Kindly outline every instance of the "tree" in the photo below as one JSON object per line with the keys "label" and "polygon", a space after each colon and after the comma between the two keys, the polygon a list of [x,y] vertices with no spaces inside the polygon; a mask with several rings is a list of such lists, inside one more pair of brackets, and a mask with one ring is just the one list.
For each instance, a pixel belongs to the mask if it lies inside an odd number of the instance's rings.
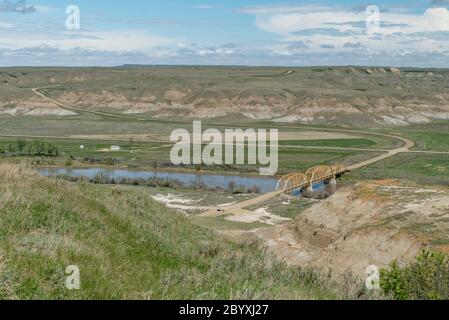
{"label": "tree", "polygon": [[29,156],[33,155],[34,146],[33,145],[29,145],[27,149],[27,152]]}
{"label": "tree", "polygon": [[45,144],[41,142],[35,142],[34,146],[33,150],[34,149],[35,154],[41,156],[45,154]]}
{"label": "tree", "polygon": [[59,151],[57,147],[51,144],[48,144],[47,150],[47,154],[48,156],[52,156],[56,157],[59,156]]}
{"label": "tree", "polygon": [[16,151],[16,146],[12,144],[9,144],[8,147],[8,151],[11,153],[15,153]]}
{"label": "tree", "polygon": [[18,140],[17,143],[17,148],[20,153],[22,153],[24,151],[26,144],[26,142],[22,140]]}

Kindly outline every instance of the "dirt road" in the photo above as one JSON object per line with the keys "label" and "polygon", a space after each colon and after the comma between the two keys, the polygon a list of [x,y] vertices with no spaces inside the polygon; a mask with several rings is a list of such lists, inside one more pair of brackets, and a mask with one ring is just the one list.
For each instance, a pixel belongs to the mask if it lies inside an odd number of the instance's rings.
{"label": "dirt road", "polygon": [[407,138],[395,136],[389,136],[400,140],[405,144],[401,147],[396,149],[390,150],[385,154],[379,156],[350,166],[348,168],[350,171],[358,169],[372,164],[377,162],[394,156],[400,153],[407,152],[409,152],[409,149],[414,147],[415,143],[411,140]]}
{"label": "dirt road", "polygon": [[[217,216],[225,214],[231,214],[235,215],[246,214],[249,212],[245,208],[264,202],[282,194],[282,191],[276,191],[267,193],[239,203],[223,208],[223,212],[216,209],[212,209],[205,212],[200,215],[206,217]],[[382,134],[378,134],[380,135],[396,139],[402,141],[403,146],[399,148],[391,150],[387,150],[387,153],[381,155],[365,161],[349,166],[348,170],[352,171],[372,164],[404,152],[409,152],[410,148],[414,147],[415,143],[411,140],[407,138],[396,136]],[[346,148],[339,148],[337,147],[333,149],[339,150],[343,150]]]}

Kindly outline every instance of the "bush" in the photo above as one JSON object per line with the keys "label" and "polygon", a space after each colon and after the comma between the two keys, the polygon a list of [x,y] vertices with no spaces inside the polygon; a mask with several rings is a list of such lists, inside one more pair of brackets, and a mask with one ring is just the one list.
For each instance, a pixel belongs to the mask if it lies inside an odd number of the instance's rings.
{"label": "bush", "polygon": [[40,156],[45,155],[45,144],[40,142],[35,142],[32,149],[34,152],[34,154]]}
{"label": "bush", "polygon": [[247,188],[247,192],[245,193],[252,194],[260,194],[261,192],[261,188],[255,185],[251,187],[249,187]]}
{"label": "bush", "polygon": [[59,155],[59,149],[55,146],[51,144],[48,144],[47,149],[47,156],[58,157]]}
{"label": "bush", "polygon": [[8,151],[11,153],[15,153],[16,151],[16,146],[13,144],[9,144],[8,147]]}
{"label": "bush", "polygon": [[65,166],[70,167],[73,165],[73,162],[71,158],[67,158],[65,162]]}
{"label": "bush", "polygon": [[25,141],[21,140],[18,140],[17,143],[17,148],[20,153],[22,153],[24,150],[26,145]]}
{"label": "bush", "polygon": [[432,250],[424,250],[421,254],[417,256],[414,262],[407,266],[401,267],[397,261],[392,262],[388,269],[381,270],[380,279],[380,285],[385,294],[390,295],[399,300],[419,299],[420,300],[445,300],[449,299],[449,257],[443,253]]}
{"label": "bush", "polygon": [[239,187],[235,187],[232,191],[233,194],[245,194],[246,192],[245,187],[243,186],[237,186]]}

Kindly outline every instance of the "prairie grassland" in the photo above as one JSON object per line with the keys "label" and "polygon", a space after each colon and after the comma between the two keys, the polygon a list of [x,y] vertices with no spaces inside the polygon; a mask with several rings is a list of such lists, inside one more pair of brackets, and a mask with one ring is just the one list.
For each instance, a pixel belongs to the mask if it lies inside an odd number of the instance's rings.
{"label": "prairie grassland", "polygon": [[[359,285],[351,281],[334,282],[309,270],[290,267],[277,260],[261,249],[256,242],[238,244],[229,242],[191,223],[187,218],[153,201],[144,189],[101,186],[81,183],[72,183],[44,178],[23,166],[0,164],[0,298],[7,299],[216,299],[333,299],[357,297]],[[81,290],[68,291],[65,287],[65,268],[70,265],[78,265],[81,275]]]}
{"label": "prairie grassland", "polygon": [[419,185],[423,185],[427,184],[432,185],[449,186],[449,155],[445,154],[415,154],[410,153],[406,154],[400,154],[396,156],[368,166],[352,172],[346,178],[357,181],[371,179],[397,179],[414,182]]}
{"label": "prairie grassland", "polygon": [[417,150],[445,152],[449,151],[449,121],[440,121],[438,122],[430,123],[418,125],[409,126],[401,128],[390,129],[391,133],[395,133],[411,139],[416,142],[415,149]]}

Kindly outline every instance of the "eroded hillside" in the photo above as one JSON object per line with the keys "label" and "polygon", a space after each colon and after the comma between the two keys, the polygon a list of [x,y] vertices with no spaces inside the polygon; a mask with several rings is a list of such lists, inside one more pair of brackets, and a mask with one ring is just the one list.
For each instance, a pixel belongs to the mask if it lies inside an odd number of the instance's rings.
{"label": "eroded hillside", "polygon": [[0,72],[0,114],[17,115],[43,115],[48,114],[65,116],[73,114],[65,110],[54,110],[56,106],[32,94],[30,88],[55,85],[44,90],[46,94],[66,104],[86,109],[105,110],[116,113],[132,115],[138,114],[156,117],[180,117],[203,118],[231,117],[244,115],[248,120],[261,119],[279,122],[354,124],[404,125],[442,119],[449,119],[449,95],[446,90],[449,85],[449,71],[443,69],[437,70],[381,68],[287,68],[153,67],[123,67],[106,69],[96,68],[60,69],[56,68],[38,69],[34,68],[4,69]]}
{"label": "eroded hillside", "polygon": [[292,264],[315,266],[322,270],[327,269],[337,274],[352,273],[363,278],[367,267],[373,265],[384,267],[396,259],[403,264],[413,259],[420,250],[426,247],[431,247],[444,252],[449,252],[449,193],[447,189],[425,188],[410,186],[393,180],[386,181],[362,182],[353,187],[344,187],[331,197],[314,205],[289,222],[276,227],[256,229],[251,232],[262,239],[271,250]]}

